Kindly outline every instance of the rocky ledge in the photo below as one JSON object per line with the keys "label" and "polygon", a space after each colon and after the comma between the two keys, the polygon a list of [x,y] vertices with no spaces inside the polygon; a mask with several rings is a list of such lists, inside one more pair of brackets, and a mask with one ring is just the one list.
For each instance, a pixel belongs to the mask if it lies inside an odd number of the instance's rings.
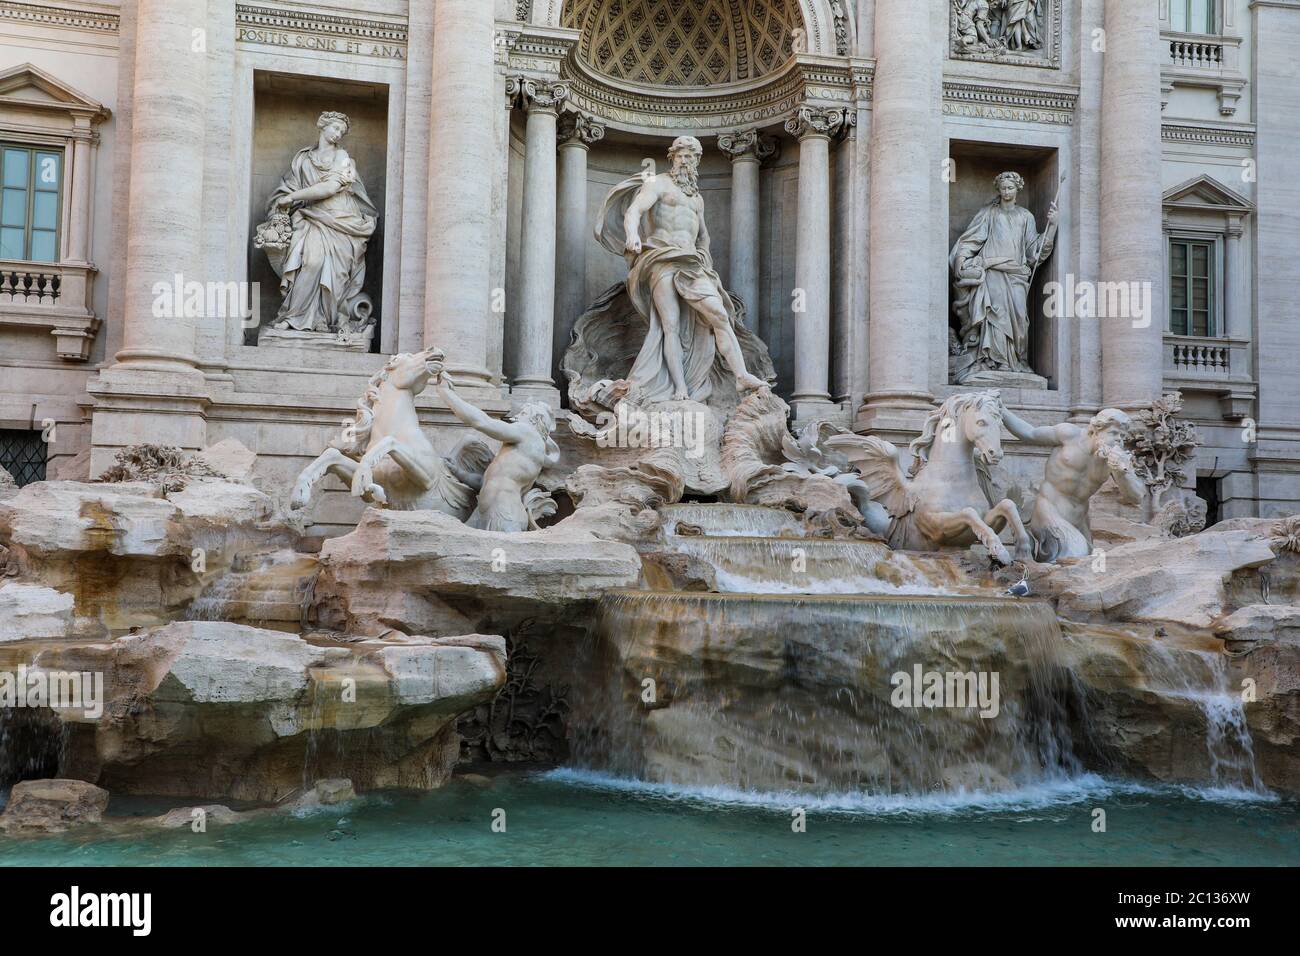
{"label": "rocky ledge", "polygon": [[[403,637],[342,643],[328,637],[303,636],[221,622],[179,622],[103,642],[14,643],[3,645],[2,669],[22,676],[29,686],[52,685],[54,676],[83,675],[78,706],[55,708],[44,728],[28,726],[26,749],[61,748],[60,773],[119,792],[277,801],[318,778],[347,777],[361,790],[389,787],[428,789],[443,783],[457,757],[456,716],[495,695],[505,680],[505,642],[499,637],[474,634],[449,638]],[[9,754],[9,758],[32,761],[40,754]]]}

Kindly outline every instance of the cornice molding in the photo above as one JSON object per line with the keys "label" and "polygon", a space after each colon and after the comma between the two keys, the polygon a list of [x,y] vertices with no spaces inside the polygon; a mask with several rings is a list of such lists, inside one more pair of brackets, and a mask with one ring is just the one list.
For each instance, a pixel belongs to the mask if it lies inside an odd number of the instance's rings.
{"label": "cornice molding", "polygon": [[18,2],[2,2],[0,6],[0,20],[19,22],[40,26],[58,27],[91,31],[97,33],[119,33],[120,17],[116,14],[65,7],[49,6]]}
{"label": "cornice molding", "polygon": [[1009,119],[1022,122],[1037,122],[1058,125],[1072,125],[1079,94],[1075,90],[1022,87],[1009,87],[993,83],[945,81],[943,110],[946,115],[974,117],[984,119]]}
{"label": "cornice molding", "polygon": [[1229,128],[1192,124],[1162,123],[1162,142],[1252,149],[1256,142],[1256,134],[1254,128]]}
{"label": "cornice molding", "polygon": [[236,7],[236,26],[251,29],[278,30],[292,33],[321,35],[348,40],[405,46],[408,39],[408,29],[405,20],[382,20],[371,17],[358,17],[287,10],[282,8],[239,3]]}
{"label": "cornice molding", "polygon": [[620,129],[657,134],[679,131],[705,136],[751,127],[771,126],[789,119],[802,106],[837,108],[853,113],[870,100],[874,63],[869,60],[801,54],[776,72],[752,81],[705,89],[640,86],[606,79],[572,56],[564,59],[560,73],[570,88],[572,105]]}

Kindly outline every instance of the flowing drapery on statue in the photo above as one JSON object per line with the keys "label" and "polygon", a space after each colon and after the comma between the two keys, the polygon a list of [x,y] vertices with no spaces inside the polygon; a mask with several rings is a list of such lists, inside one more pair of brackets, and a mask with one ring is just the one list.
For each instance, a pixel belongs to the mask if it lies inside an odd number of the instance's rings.
{"label": "flowing drapery on statue", "polygon": [[713,265],[697,176],[702,147],[693,137],[680,137],[669,152],[674,168],[661,176],[639,175],[620,182],[607,197],[596,226],[596,238],[604,247],[628,260],[627,290],[632,303],[649,324],[646,338],[627,378],[634,402],[650,404],[681,399],[704,402],[712,392],[710,375],[719,352],[741,389],[759,388],[765,383],[748,372],[737,336],[738,314]]}
{"label": "flowing drapery on statue", "polygon": [[328,113],[321,116],[321,143],[298,151],[267,206],[273,218],[279,210],[290,210],[292,233],[285,250],[267,246],[268,257],[280,278],[284,299],[275,321],[276,328],[313,332],[350,331],[358,320],[365,322],[371,305],[362,290],[366,276],[365,255],[368,242],[376,228],[378,215],[357,172],[355,162],[337,144],[349,124],[344,114]]}
{"label": "flowing drapery on statue", "polygon": [[1049,212],[1047,230],[1039,236],[1033,214],[1016,204],[1016,197],[1024,182],[1017,173],[1003,173],[997,179],[1000,197],[979,210],[950,253],[950,266],[954,279],[954,309],[960,321],[959,342],[960,353],[956,363],[956,380],[959,384],[976,371],[1034,372],[1029,363],[1029,290],[1036,269],[1052,253],[1057,215],[1055,202]]}

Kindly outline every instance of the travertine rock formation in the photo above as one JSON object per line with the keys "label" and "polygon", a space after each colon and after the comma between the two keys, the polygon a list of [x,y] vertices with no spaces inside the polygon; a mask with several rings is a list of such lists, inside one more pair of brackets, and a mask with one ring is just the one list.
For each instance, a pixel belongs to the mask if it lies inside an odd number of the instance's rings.
{"label": "travertine rock formation", "polygon": [[490,618],[497,622],[531,617],[572,619],[610,588],[634,586],[640,576],[640,561],[632,547],[560,524],[537,532],[509,533],[475,530],[438,511],[404,512],[368,510],[354,532],[327,542],[321,552],[325,567],[316,587],[322,621],[354,632],[375,634],[391,628],[408,633],[441,634]]}
{"label": "travertine rock formation", "polygon": [[108,791],[84,781],[72,779],[42,779],[17,783],[13,786],[3,813],[0,813],[0,828],[11,835],[36,832],[49,833],[60,832],[80,825],[100,822],[107,807],[110,795]]}
{"label": "travertine rock formation", "polygon": [[101,784],[112,791],[278,801],[310,779],[347,777],[362,791],[383,787],[431,788],[440,785],[449,773],[458,747],[452,726],[458,714],[491,697],[505,680],[505,645],[500,637],[473,635],[442,639],[415,637],[341,644],[329,637],[313,638],[221,622],[179,622],[102,643],[53,645],[34,649],[27,666],[54,671],[104,674],[103,717],[94,721],[75,709],[58,711],[69,734],[61,773]]}

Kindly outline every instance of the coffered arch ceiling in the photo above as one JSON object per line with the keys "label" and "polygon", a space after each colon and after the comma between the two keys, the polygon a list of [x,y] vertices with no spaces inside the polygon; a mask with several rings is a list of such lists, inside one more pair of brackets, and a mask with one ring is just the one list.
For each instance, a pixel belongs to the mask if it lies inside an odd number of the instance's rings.
{"label": "coffered arch ceiling", "polygon": [[805,23],[798,0],[568,0],[561,13],[560,26],[581,31],[575,55],[591,70],[610,79],[643,85],[698,88],[756,80],[778,70],[791,59],[794,30]]}

